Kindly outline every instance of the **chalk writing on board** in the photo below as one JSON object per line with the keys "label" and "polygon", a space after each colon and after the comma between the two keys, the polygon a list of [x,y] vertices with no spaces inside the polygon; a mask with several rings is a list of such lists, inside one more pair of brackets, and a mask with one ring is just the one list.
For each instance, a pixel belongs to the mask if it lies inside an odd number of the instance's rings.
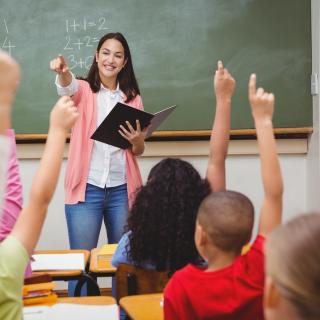
{"label": "chalk writing on board", "polygon": [[[106,17],[98,17],[97,19],[93,19],[85,17],[76,19],[74,18],[69,18],[65,20],[65,33],[66,31],[64,47],[63,49],[67,55],[70,71],[76,68],[85,69],[89,69],[92,63],[94,57],[92,53],[95,49],[99,41],[99,37],[97,37],[97,34],[104,33],[110,29],[108,26]],[[91,54],[85,54],[89,52]],[[85,34],[82,32],[85,31]]]}
{"label": "chalk writing on board", "polygon": [[12,49],[16,47],[12,42],[10,38],[9,30],[7,22],[5,18],[2,19],[1,27],[4,31],[4,38],[2,39],[0,39],[1,43],[1,48],[6,51],[11,55],[12,51]]}

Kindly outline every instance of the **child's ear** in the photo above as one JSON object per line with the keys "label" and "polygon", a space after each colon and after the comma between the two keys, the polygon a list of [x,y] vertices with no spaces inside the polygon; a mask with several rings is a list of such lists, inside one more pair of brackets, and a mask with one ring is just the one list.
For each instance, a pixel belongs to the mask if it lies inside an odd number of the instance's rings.
{"label": "child's ear", "polygon": [[195,231],[194,238],[196,246],[198,249],[203,246],[203,240],[204,234],[203,236],[204,231],[200,224],[199,224],[197,220],[195,227]]}
{"label": "child's ear", "polygon": [[201,225],[197,224],[198,231],[199,237],[199,244],[202,246],[206,245],[207,241],[208,241],[208,237],[207,232],[203,229]]}
{"label": "child's ear", "polygon": [[98,52],[96,52],[95,57],[96,62],[98,62]]}
{"label": "child's ear", "polygon": [[267,276],[265,281],[264,296],[264,308],[267,309],[273,309],[277,308],[279,304],[280,296],[279,292],[272,278],[268,276]]}

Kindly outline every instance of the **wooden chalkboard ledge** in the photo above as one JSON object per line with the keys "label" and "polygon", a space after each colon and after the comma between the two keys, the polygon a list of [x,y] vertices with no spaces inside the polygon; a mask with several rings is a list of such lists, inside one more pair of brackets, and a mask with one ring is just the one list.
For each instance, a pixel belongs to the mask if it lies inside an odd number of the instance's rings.
{"label": "wooden chalkboard ledge", "polygon": [[[152,134],[148,141],[184,141],[207,140],[210,138],[211,130],[198,130],[194,131],[157,131]],[[280,139],[300,139],[307,138],[313,131],[313,127],[301,127],[299,128],[275,128],[274,131],[276,138]],[[230,132],[231,140],[247,140],[256,139],[256,134],[255,129],[232,129]],[[16,139],[17,143],[44,143],[47,137],[47,134],[16,134]]]}

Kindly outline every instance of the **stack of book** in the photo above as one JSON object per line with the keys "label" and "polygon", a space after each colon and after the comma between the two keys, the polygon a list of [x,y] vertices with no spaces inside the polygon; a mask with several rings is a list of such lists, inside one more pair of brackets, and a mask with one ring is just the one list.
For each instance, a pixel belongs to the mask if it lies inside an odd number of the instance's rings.
{"label": "stack of book", "polygon": [[30,278],[25,280],[25,285],[24,283],[22,294],[23,292],[23,302],[25,306],[37,304],[53,304],[57,302],[57,295],[53,291],[55,284],[49,275],[42,275],[34,276]]}
{"label": "stack of book", "polygon": [[104,268],[107,266],[111,265],[111,263],[112,257],[117,247],[117,244],[105,244],[107,245],[103,245],[101,249],[99,251],[97,255],[97,264],[98,268]]}

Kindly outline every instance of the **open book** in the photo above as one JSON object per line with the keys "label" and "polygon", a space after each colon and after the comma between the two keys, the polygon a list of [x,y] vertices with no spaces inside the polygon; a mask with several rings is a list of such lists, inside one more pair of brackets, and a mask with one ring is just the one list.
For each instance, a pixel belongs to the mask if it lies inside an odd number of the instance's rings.
{"label": "open book", "polygon": [[147,138],[151,135],[176,107],[177,106],[172,106],[164,109],[154,114],[149,113],[118,102],[108,115],[96,130],[91,137],[92,139],[108,144],[124,149],[128,148],[130,144],[126,139],[122,137],[118,131],[121,125],[128,129],[125,122],[129,121],[133,128],[136,129],[136,120],[139,120],[140,124],[142,130],[150,124],[147,135]]}
{"label": "open book", "polygon": [[119,319],[119,310],[117,305],[87,305],[79,304],[60,303],[50,306],[45,306],[23,307],[23,320],[68,320],[72,319],[83,320],[107,320],[114,320]]}

